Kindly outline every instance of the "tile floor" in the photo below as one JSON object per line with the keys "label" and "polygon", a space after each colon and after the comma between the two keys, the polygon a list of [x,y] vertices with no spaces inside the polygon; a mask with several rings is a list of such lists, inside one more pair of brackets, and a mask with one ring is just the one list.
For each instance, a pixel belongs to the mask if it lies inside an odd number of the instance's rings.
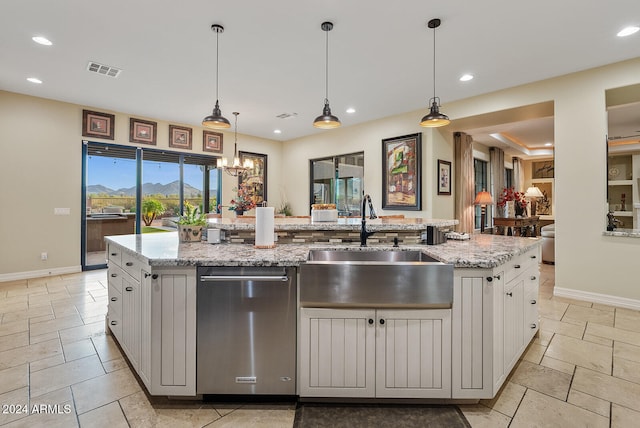
{"label": "tile floor", "polygon": [[[163,427],[255,427],[292,427],[294,404],[264,405],[205,404],[198,402],[148,398],[132,374],[111,336],[105,334],[104,316],[107,302],[106,269],[76,274],[0,283],[0,426],[13,427]],[[633,427],[640,418],[640,312],[585,302],[553,297],[554,266],[541,265],[540,297],[541,330],[496,398],[460,407],[473,427]]]}

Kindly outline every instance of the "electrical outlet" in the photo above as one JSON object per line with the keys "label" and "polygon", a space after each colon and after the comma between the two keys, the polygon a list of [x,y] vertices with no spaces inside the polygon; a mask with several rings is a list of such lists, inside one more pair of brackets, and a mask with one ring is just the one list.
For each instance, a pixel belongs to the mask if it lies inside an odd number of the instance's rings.
{"label": "electrical outlet", "polygon": [[48,258],[48,253],[46,252],[42,252],[41,255],[41,259],[42,261],[46,261]]}

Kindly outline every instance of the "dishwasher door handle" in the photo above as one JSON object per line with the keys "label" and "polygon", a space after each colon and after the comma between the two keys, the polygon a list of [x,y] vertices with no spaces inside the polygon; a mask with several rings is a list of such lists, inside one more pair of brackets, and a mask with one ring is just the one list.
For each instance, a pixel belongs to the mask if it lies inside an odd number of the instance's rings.
{"label": "dishwasher door handle", "polygon": [[265,276],[258,275],[254,276],[250,275],[239,275],[235,276],[231,275],[223,276],[225,275],[219,276],[218,275],[212,276],[204,275],[200,277],[200,282],[219,282],[240,281],[244,282],[249,281],[272,282],[287,282],[289,278],[285,275],[286,276],[273,276],[263,275]]}

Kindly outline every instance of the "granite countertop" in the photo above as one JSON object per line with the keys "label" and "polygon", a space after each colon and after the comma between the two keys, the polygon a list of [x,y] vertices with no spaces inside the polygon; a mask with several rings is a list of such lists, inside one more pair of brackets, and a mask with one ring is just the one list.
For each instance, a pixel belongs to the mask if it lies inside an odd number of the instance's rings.
{"label": "granite countertop", "polygon": [[[340,218],[336,221],[332,222],[314,222],[309,218],[281,218],[278,217],[274,219],[275,231],[299,231],[312,230],[351,231],[360,230],[361,224],[361,217]],[[458,220],[452,219],[434,219],[412,218],[397,219],[393,218],[379,218],[371,220],[367,218],[366,222],[367,230],[374,231],[401,231],[426,230],[427,226],[434,226],[443,227],[458,225]],[[255,218],[240,218],[233,219],[209,219],[209,227],[237,231],[253,231],[255,228]]]}
{"label": "granite countertop", "polygon": [[[191,243],[179,243],[177,232],[168,232],[139,235],[123,235],[106,237],[107,242],[116,244],[143,262],[155,266],[296,266],[306,261],[310,249],[348,249],[362,251],[394,250],[389,244],[373,245],[363,248],[356,244],[281,244],[272,249],[257,249],[247,244],[209,244],[205,242]],[[456,268],[491,268],[499,265],[539,244],[541,238],[525,238],[496,235],[472,235],[471,240],[461,241],[450,240],[441,245],[402,245],[399,250],[419,250],[441,262],[453,264]]]}
{"label": "granite countertop", "polygon": [[604,236],[627,237],[636,238],[640,238],[640,229],[615,229],[612,231],[604,231],[603,234]]}

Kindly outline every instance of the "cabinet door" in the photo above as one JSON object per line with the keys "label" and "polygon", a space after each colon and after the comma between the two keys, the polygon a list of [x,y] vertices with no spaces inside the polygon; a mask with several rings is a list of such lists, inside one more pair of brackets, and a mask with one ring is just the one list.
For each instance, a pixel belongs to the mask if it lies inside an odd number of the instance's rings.
{"label": "cabinet door", "polygon": [[373,310],[351,310],[302,308],[299,341],[300,350],[299,355],[299,395],[310,397],[373,397],[375,393],[375,314]]}
{"label": "cabinet door", "polygon": [[507,374],[513,367],[517,361],[523,348],[524,342],[524,336],[523,325],[524,321],[523,306],[523,293],[524,277],[521,276],[505,286],[503,298],[504,304],[504,320],[503,325],[504,330],[503,334],[504,342],[503,346],[504,354],[504,373]]}
{"label": "cabinet door", "polygon": [[451,310],[443,309],[439,310],[377,310],[376,355],[376,397],[385,398],[451,398]]}
{"label": "cabinet door", "polygon": [[142,280],[140,288],[140,303],[139,307],[140,315],[140,356],[138,373],[149,391],[151,388],[151,274],[143,270],[142,273]]}
{"label": "cabinet door", "polygon": [[132,365],[137,371],[139,367],[140,349],[140,284],[128,275],[123,275],[122,282],[122,340],[121,344]]}
{"label": "cabinet door", "polygon": [[151,395],[167,395],[194,396],[196,392],[196,275],[195,268],[171,268],[153,269],[149,282],[149,291],[150,327]]}

